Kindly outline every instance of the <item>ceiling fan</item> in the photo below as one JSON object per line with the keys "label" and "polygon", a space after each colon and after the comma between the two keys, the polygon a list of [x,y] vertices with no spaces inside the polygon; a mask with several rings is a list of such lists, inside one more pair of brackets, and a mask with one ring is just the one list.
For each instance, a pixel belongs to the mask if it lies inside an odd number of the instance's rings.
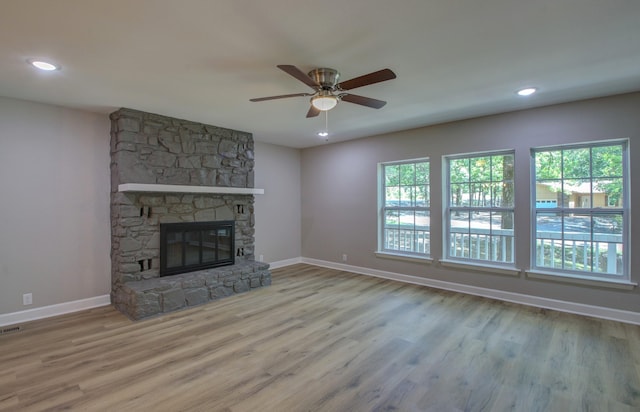
{"label": "ceiling fan", "polygon": [[299,93],[265,97],[249,99],[254,102],[294,97],[311,96],[311,105],[307,114],[307,118],[318,116],[321,111],[327,111],[336,106],[339,101],[344,101],[377,109],[383,107],[387,102],[375,99],[344,92],[356,88],[397,78],[395,73],[389,69],[384,69],[338,83],[340,75],[337,70],[329,68],[316,68],[306,74],[294,65],[278,65],[277,67],[292,76],[314,89],[315,93]]}

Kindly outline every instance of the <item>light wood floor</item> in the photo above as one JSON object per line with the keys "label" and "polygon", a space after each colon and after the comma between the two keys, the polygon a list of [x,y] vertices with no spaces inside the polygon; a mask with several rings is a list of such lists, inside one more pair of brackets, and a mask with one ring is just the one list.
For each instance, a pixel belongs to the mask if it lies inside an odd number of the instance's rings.
{"label": "light wood floor", "polygon": [[110,306],[25,324],[20,332],[0,336],[0,411],[58,410],[105,411],[575,411],[640,411],[640,327],[527,307],[305,265],[296,265],[273,271],[273,286],[158,318],[133,323]]}

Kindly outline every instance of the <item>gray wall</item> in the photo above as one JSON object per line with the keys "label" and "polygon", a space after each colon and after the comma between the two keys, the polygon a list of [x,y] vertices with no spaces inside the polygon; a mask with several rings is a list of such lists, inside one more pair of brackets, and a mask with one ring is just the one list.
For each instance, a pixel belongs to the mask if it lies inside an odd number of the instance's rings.
{"label": "gray wall", "polygon": [[[301,150],[256,142],[255,187],[265,188],[265,195],[256,195],[256,256],[264,255],[265,262],[274,262],[303,257],[340,262],[342,253],[349,255],[346,264],[520,293],[640,312],[639,291],[620,291],[441,268],[438,264],[420,264],[376,258],[376,166],[378,162],[430,156],[432,164],[432,212],[433,256],[441,256],[441,208],[441,156],[445,154],[512,148],[516,150],[517,172],[516,214],[520,242],[517,247],[517,266],[524,269],[528,267],[529,147],[612,138],[630,137],[632,205],[640,205],[640,192],[636,183],[640,178],[640,115],[640,93],[632,94],[487,117]],[[0,314],[109,294],[110,285],[109,194],[109,121],[106,116],[0,97],[0,293]],[[632,252],[640,243],[640,215],[632,215]],[[22,293],[33,292],[33,306],[22,306]],[[640,267],[640,254],[632,253],[631,268]],[[632,281],[640,281],[638,270],[632,274]]]}
{"label": "gray wall", "polygon": [[299,258],[301,254],[300,203],[300,150],[263,143],[255,141],[255,187],[265,189],[265,195],[255,195],[255,216],[256,220],[255,229],[255,256],[257,260],[262,254],[264,261],[269,263]]}
{"label": "gray wall", "polygon": [[[105,116],[0,97],[0,314],[13,312],[109,294],[110,285],[109,156],[109,118]],[[23,293],[33,293],[33,306],[22,306]]]}
{"label": "gray wall", "polygon": [[[437,259],[442,257],[442,155],[491,150],[516,149],[516,230],[518,234],[516,249],[516,266],[521,269],[529,269],[530,197],[530,147],[616,138],[630,138],[632,196],[630,203],[636,207],[632,216],[631,241],[633,251],[640,242],[640,218],[640,191],[636,183],[640,178],[640,93],[630,94],[502,114],[322,146],[303,150],[301,158],[302,194],[302,257],[341,263],[342,254],[348,254],[347,264],[362,267],[566,301],[640,312],[640,294],[638,290],[624,291],[529,279],[524,276],[512,277],[442,267],[438,264],[415,263],[378,258],[373,254],[377,247],[377,163],[422,157],[430,157],[432,207],[431,212],[432,256]],[[632,281],[640,282],[640,254],[629,251],[631,257]]]}
{"label": "gray wall", "polygon": [[[109,152],[109,116],[0,97],[0,315],[110,294]],[[300,150],[256,143],[255,187],[266,189],[266,194],[256,196],[256,256],[264,255],[266,261],[273,262],[300,257]],[[22,306],[23,293],[33,293],[33,306]]]}

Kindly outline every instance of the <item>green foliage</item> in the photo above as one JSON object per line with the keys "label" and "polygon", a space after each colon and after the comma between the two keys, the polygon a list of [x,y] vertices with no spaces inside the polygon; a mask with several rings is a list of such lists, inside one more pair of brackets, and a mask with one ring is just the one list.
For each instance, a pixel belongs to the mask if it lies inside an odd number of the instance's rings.
{"label": "green foliage", "polygon": [[385,182],[385,186],[389,187],[392,186],[399,186],[399,181],[400,169],[399,165],[385,165],[384,168]]}
{"label": "green foliage", "polygon": [[623,173],[623,167],[622,160],[623,154],[621,145],[616,145],[612,146],[601,146],[592,148],[593,177],[603,177],[607,178],[616,177],[622,177]]}
{"label": "green foliage", "polygon": [[429,207],[429,162],[417,162],[411,163],[387,165],[384,166],[385,194],[385,207]]}
{"label": "green foliage", "polygon": [[427,162],[416,163],[416,170],[415,168],[416,176],[416,184],[420,184],[425,185],[429,183],[429,177],[430,179],[429,172],[429,163]]}
{"label": "green foliage", "polygon": [[452,206],[493,207],[512,207],[513,200],[514,156],[511,154],[490,155],[452,159],[449,162],[450,196],[450,202]]}
{"label": "green foliage", "polygon": [[[610,205],[620,205],[623,193],[623,183],[622,179],[623,173],[623,149],[622,144],[596,146],[542,151],[535,152],[535,164],[536,182],[547,184],[548,190],[561,191],[559,182],[564,182],[565,186],[576,187],[582,182],[587,182],[591,181],[594,191],[607,193]],[[554,180],[559,184],[553,185]]]}
{"label": "green foliage", "polygon": [[535,155],[536,180],[547,180],[560,179],[562,175],[562,150],[558,151],[545,151],[537,152]]}
{"label": "green foliage", "polygon": [[572,149],[562,150],[562,174],[563,178],[584,178],[590,176],[590,148],[579,148],[577,149]]}

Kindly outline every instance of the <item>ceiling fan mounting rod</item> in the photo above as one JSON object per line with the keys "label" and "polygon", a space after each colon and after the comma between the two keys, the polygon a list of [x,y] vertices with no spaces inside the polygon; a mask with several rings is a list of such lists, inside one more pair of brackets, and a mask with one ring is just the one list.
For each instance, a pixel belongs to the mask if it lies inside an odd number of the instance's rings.
{"label": "ceiling fan mounting rod", "polygon": [[308,74],[308,76],[321,86],[321,90],[334,90],[337,83],[340,75],[338,71],[334,69],[328,68],[316,68],[318,69],[311,70]]}

